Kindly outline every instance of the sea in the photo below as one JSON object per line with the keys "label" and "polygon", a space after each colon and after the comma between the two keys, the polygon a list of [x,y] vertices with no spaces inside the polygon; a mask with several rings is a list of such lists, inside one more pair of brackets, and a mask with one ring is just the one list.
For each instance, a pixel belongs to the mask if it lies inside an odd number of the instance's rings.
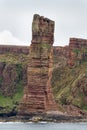
{"label": "sea", "polygon": [[15,122],[0,122],[0,130],[87,130],[87,122],[85,123],[86,122],[76,123],[51,123],[43,122],[35,123],[29,122],[29,123]]}

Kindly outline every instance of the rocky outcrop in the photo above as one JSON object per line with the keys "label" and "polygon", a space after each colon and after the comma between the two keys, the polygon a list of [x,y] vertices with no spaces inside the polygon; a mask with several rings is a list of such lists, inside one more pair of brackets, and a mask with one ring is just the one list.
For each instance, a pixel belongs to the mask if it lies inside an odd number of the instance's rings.
{"label": "rocky outcrop", "polygon": [[[70,38],[69,42],[69,46],[61,47],[54,47],[54,57],[56,57],[56,58],[56,62],[55,60],[54,58],[54,60],[55,64],[56,63],[57,60],[57,64],[60,64],[57,66],[65,66],[66,64],[70,67],[73,67],[77,65],[75,64],[79,64],[84,61],[87,61],[87,39],[75,38]],[[62,64],[62,62],[64,59],[64,64]]]}
{"label": "rocky outcrop", "polygon": [[51,87],[52,69],[53,65],[53,58],[52,60],[53,54],[53,49],[52,45],[54,40],[54,22],[48,19],[38,15],[34,15],[32,26],[32,42],[30,48],[30,57],[28,67],[28,76],[27,74],[28,79],[28,83],[26,87],[25,86],[24,95],[22,101],[20,104],[19,110],[19,114],[22,115],[27,115],[30,113],[43,113],[47,111],[52,111],[57,110],[57,107],[53,97],[53,95]]}
{"label": "rocky outcrop", "polygon": [[68,65],[71,66],[76,66],[76,64],[80,64],[81,62],[86,60],[87,58],[87,40],[86,39],[74,38],[70,38],[69,45],[69,52],[70,56],[69,54]]}
{"label": "rocky outcrop", "polygon": [[75,38],[70,38],[69,47],[71,49],[81,49],[86,47],[87,49],[87,39]]}

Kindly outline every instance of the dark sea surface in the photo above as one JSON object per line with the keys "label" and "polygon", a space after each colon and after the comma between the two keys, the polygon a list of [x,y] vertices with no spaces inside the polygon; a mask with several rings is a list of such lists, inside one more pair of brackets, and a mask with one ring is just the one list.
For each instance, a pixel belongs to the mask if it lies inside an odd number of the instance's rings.
{"label": "dark sea surface", "polygon": [[21,123],[17,122],[19,123],[15,122],[16,123],[12,122],[4,123],[0,122],[0,130],[87,130],[87,123],[48,123],[44,122],[36,123],[28,122],[30,123]]}

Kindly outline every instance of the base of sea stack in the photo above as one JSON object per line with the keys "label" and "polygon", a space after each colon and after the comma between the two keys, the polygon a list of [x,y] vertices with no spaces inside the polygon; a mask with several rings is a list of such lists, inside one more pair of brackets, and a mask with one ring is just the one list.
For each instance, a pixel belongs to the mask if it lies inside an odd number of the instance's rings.
{"label": "base of sea stack", "polygon": [[62,122],[87,122],[87,116],[73,116],[61,114],[45,113],[39,114],[41,113],[37,114],[38,113],[34,114],[36,113],[31,113],[25,116],[20,115],[14,116],[7,117],[9,116],[4,117],[0,117],[0,122],[35,122],[33,123],[43,122],[47,123],[48,122],[57,122],[55,123]]}
{"label": "base of sea stack", "polygon": [[[64,114],[62,112],[57,111],[57,106],[56,105],[53,105],[53,107],[52,107],[53,109],[50,109],[51,107],[48,106],[46,109],[44,105],[37,108],[35,106],[37,105],[34,104],[30,109],[28,106],[25,105],[25,107],[22,105],[22,108],[21,105],[20,106],[21,108],[19,108],[19,110],[18,110],[18,115],[20,115],[20,116],[40,115],[41,114],[41,115],[51,114],[52,112],[53,114]],[[26,108],[24,109],[24,108]],[[39,106],[39,105],[38,106]],[[27,108],[27,109],[26,109]]]}
{"label": "base of sea stack", "polygon": [[79,116],[68,116],[60,114],[56,115],[58,114],[38,114],[40,115],[36,114],[31,114],[28,116],[24,116],[26,117],[22,116],[20,118],[18,117],[21,121],[26,122],[35,122],[36,123],[44,121],[45,122],[87,122],[87,117]]}
{"label": "base of sea stack", "polygon": [[73,115],[66,112],[62,112],[57,110],[54,111],[51,110],[47,111],[42,111],[44,112],[39,111],[35,112],[36,111],[31,112],[27,112],[29,113],[23,111],[23,114],[21,110],[21,114],[20,111],[17,116],[17,119],[24,122],[35,122],[35,123],[43,121],[48,122],[87,122],[87,113],[83,113],[85,112],[81,111],[80,114],[78,110],[77,116],[74,112],[75,111],[72,111]]}

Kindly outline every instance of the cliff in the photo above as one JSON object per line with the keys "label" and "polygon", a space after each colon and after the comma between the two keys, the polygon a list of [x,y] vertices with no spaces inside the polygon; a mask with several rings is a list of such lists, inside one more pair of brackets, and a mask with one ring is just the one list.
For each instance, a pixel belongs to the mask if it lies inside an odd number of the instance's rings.
{"label": "cliff", "polygon": [[[81,48],[77,48],[74,42],[74,47],[71,46],[71,39],[69,45],[70,46],[62,47],[53,47],[53,63],[54,63],[53,67],[53,71],[52,76],[51,85],[53,89],[54,95],[56,102],[58,105],[61,104],[62,108],[59,109],[65,111],[69,114],[80,115],[78,114],[83,112],[81,111],[87,111],[87,81],[87,68],[87,49],[86,45],[83,44]],[[3,116],[7,114],[8,115],[13,115],[17,113],[19,105],[19,103],[21,100],[23,96],[24,87],[26,87],[27,83],[27,68],[29,63],[31,64],[31,60],[29,61],[29,52],[28,54],[20,53],[16,53],[4,51],[1,55],[0,53],[0,115]],[[2,50],[2,46],[0,46],[0,51]],[[4,46],[4,48],[8,47],[9,49],[9,46]],[[79,38],[74,38],[77,39]]]}
{"label": "cliff", "polygon": [[29,54],[29,46],[18,46],[4,45],[0,45],[0,54],[4,54],[8,53],[17,54],[21,53],[26,55]]}
{"label": "cliff", "polygon": [[[27,83],[27,60],[28,56],[25,52],[26,52],[27,52],[27,48],[25,47],[22,48],[23,47],[17,47],[10,46],[10,49],[9,46],[3,46],[4,50],[4,52],[1,45],[0,47],[0,52],[2,52],[0,55],[0,115],[2,116],[9,115],[13,115],[17,113],[17,109],[19,102],[23,95],[23,91],[24,87]],[[22,49],[21,50],[26,49],[25,51],[24,53],[20,51],[20,48]],[[7,49],[8,47],[8,50],[12,50],[12,51],[12,52],[7,51]],[[17,48],[17,50],[15,53],[13,50],[15,50]]]}
{"label": "cliff", "polygon": [[63,47],[55,47],[54,50],[54,69],[53,73],[52,84],[56,101],[56,102],[60,103],[63,107],[65,111],[67,111],[68,114],[77,115],[81,114],[83,112],[79,111],[82,110],[86,111],[87,109],[87,84],[86,86],[87,80],[87,67],[86,69],[87,63],[87,41],[86,39],[70,38],[69,46]]}

